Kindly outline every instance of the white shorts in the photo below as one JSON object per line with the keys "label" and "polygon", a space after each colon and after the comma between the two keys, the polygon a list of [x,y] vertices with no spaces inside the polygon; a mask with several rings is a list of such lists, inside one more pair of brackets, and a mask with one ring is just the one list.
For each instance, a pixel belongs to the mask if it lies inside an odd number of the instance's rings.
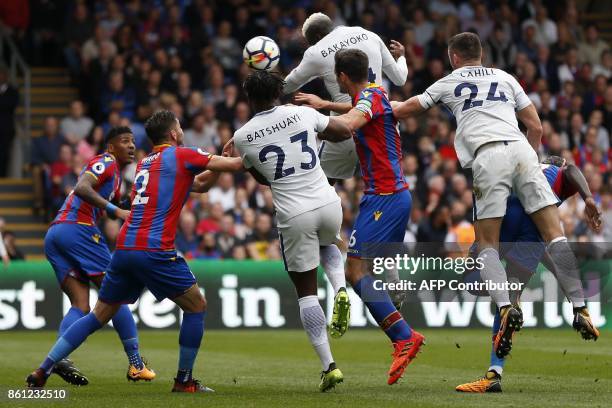
{"label": "white shorts", "polygon": [[474,184],[473,188],[475,199],[475,219],[499,218],[505,215],[508,197],[513,193],[518,197],[528,215],[550,205],[556,205],[558,201],[543,173],[536,153],[529,143],[525,140],[501,142],[492,142],[482,146],[478,151],[472,165]]}
{"label": "white shorts", "polygon": [[282,223],[278,222],[278,227],[281,249],[286,270],[293,272],[305,272],[317,268],[320,263],[320,246],[330,245],[340,239],[339,233],[342,221],[342,208],[339,200],[296,216]]}
{"label": "white shorts", "polygon": [[322,141],[319,147],[319,157],[321,166],[326,176],[333,179],[350,179],[355,175],[359,164],[354,142],[352,138],[341,142],[336,142]]}

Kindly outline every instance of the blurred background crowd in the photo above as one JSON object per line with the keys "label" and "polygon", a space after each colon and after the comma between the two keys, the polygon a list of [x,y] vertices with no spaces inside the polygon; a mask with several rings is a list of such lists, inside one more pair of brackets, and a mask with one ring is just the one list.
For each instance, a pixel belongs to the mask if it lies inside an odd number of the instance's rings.
{"label": "blurred background crowd", "polygon": [[[572,240],[611,242],[611,164],[610,135],[612,131],[612,54],[597,25],[584,23],[580,16],[586,11],[593,12],[610,2],[540,1],[536,0],[478,1],[433,0],[429,1],[353,0],[339,2],[320,0],[280,1],[224,0],[30,1],[29,22],[24,25],[17,16],[7,19],[7,5],[17,2],[7,0],[0,13],[26,58],[33,65],[59,65],[67,67],[81,97],[71,103],[69,116],[45,118],[43,135],[32,140],[31,166],[42,170],[47,182],[35,205],[48,209],[47,216],[52,217],[73,187],[83,165],[102,149],[103,134],[114,125],[130,125],[136,138],[139,160],[150,150],[142,122],[158,108],[170,109],[178,116],[185,131],[185,145],[202,147],[215,154],[252,115],[239,84],[249,72],[242,60],[242,46],[255,34],[272,37],[281,46],[280,72],[286,75],[299,61],[306,47],[300,29],[309,13],[322,10],[338,25],[359,25],[380,35],[387,45],[392,38],[404,43],[410,73],[406,85],[400,88],[384,82],[392,100],[402,100],[416,94],[451,71],[446,51],[447,38],[463,30],[478,32],[485,50],[484,64],[506,70],[516,77],[537,108],[544,126],[541,155],[559,155],[581,167],[604,214],[604,232],[595,236],[583,222],[581,199],[574,197],[561,207],[566,235]],[[471,177],[459,167],[453,145],[455,123],[449,111],[441,105],[419,118],[401,121],[404,174],[413,194],[414,208],[405,241],[469,242],[473,239]],[[210,193],[191,197],[181,215],[176,247],[189,258],[280,259],[270,189],[257,184],[249,174],[223,174]],[[346,237],[358,208],[361,186],[358,178],[336,184],[344,209],[343,233]],[[120,226],[118,221],[104,220],[103,230],[112,248]],[[320,80],[308,84],[304,90],[326,96]],[[126,192],[134,175],[135,164],[125,171]]]}

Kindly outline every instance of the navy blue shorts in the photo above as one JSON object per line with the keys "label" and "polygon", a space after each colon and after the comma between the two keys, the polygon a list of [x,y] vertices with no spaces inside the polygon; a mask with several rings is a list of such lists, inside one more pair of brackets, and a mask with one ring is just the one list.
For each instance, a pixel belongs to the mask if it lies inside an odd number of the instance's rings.
{"label": "navy blue shorts", "polygon": [[511,196],[508,200],[507,207],[500,231],[500,258],[504,259],[513,264],[525,273],[534,274],[545,251],[545,245],[537,228],[529,215],[524,211],[523,207],[517,197]]}
{"label": "navy blue shorts", "polygon": [[100,299],[107,303],[134,303],[139,297],[145,287],[151,291],[158,301],[168,298],[173,299],[183,294],[196,283],[196,279],[183,258],[177,255],[176,251],[154,251],[116,250],[112,258],[98,295]]}
{"label": "navy blue shorts", "polygon": [[58,281],[61,285],[69,275],[70,276],[84,283],[89,283],[90,277],[103,275],[111,260],[111,256],[106,242],[99,229],[95,226],[90,226],[73,223],[59,223],[51,226],[47,232],[44,242],[45,254],[55,273]]}
{"label": "navy blue shorts", "polygon": [[[361,200],[360,204],[359,213],[355,222],[349,241],[348,251],[347,255],[360,258],[364,243],[365,244],[402,243],[411,214],[412,201],[410,191],[406,189],[397,193],[386,195],[365,194]],[[368,252],[367,258],[373,257]]]}

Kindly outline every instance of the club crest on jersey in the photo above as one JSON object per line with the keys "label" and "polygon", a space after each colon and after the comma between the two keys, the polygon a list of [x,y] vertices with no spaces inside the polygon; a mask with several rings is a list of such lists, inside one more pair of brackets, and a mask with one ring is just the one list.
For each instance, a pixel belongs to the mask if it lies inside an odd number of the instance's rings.
{"label": "club crest on jersey", "polygon": [[473,192],[476,199],[481,199],[482,197],[482,192],[477,186],[473,186]]}
{"label": "club crest on jersey", "polygon": [[105,170],[105,166],[103,163],[99,162],[96,162],[92,167],[93,172],[98,175],[99,175],[103,174]]}
{"label": "club crest on jersey", "polygon": [[382,211],[375,211],[373,215],[374,215],[375,222],[376,221],[378,221],[382,215]]}
{"label": "club crest on jersey", "polygon": [[100,240],[101,236],[98,234],[94,234],[93,236],[92,234],[92,238],[95,243],[96,241],[96,244],[98,244]]}

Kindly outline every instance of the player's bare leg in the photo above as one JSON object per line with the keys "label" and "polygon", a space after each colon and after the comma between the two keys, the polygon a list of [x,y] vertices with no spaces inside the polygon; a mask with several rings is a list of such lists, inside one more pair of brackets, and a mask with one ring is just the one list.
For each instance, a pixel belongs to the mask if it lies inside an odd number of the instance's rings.
{"label": "player's bare leg", "polygon": [[347,279],[366,306],[381,328],[390,339],[394,348],[393,361],[389,370],[388,385],[395,384],[402,376],[407,366],[416,356],[424,342],[424,336],[410,328],[392,302],[387,292],[374,289],[374,278],[370,272],[371,268],[370,262],[357,257],[349,256],[347,263]]}
{"label": "player's bare leg", "polygon": [[[124,350],[128,359],[128,368],[126,376],[127,380],[136,382],[141,380],[150,381],[156,377],[156,373],[147,366],[146,361],[140,356],[137,327],[131,312],[127,305],[120,305],[117,311],[112,318],[113,326],[123,344]],[[103,275],[91,277],[92,282],[100,289],[103,279]]]}
{"label": "player's bare leg", "polygon": [[38,368],[26,378],[27,387],[43,387],[53,368],[56,363],[67,357],[85,341],[89,335],[98,330],[112,318],[119,308],[120,304],[107,304],[99,298],[93,311],[72,324],[60,338],[56,342],[45,359]]}
{"label": "player's bare leg", "polygon": [[172,392],[198,393],[201,392],[215,392],[212,389],[205,386],[198,380],[193,378],[192,373],[196,358],[200,347],[204,332],[204,322],[207,306],[206,300],[203,295],[198,285],[195,284],[180,296],[172,299],[183,311],[183,319],[181,325],[179,339],[179,345],[180,349],[178,369]]}
{"label": "player's bare leg", "polygon": [[319,386],[320,392],[325,392],[333,388],[338,384],[343,382],[343,373],[337,368],[332,355],[326,330],[326,320],[323,310],[320,305],[317,294],[317,269],[304,272],[288,272],[297,292],[301,320],[310,342],[319,357],[322,366],[321,379]]}
{"label": "player's bare leg", "polygon": [[575,256],[564,235],[561,226],[558,210],[556,206],[551,205],[543,208],[531,214],[530,215],[542,237],[547,244],[547,253],[554,264],[557,279],[563,291],[573,305],[574,317],[573,325],[574,329],[580,333],[583,339],[588,340],[597,340],[600,334],[599,331],[592,322],[585,303],[582,283],[580,279],[580,273]]}

